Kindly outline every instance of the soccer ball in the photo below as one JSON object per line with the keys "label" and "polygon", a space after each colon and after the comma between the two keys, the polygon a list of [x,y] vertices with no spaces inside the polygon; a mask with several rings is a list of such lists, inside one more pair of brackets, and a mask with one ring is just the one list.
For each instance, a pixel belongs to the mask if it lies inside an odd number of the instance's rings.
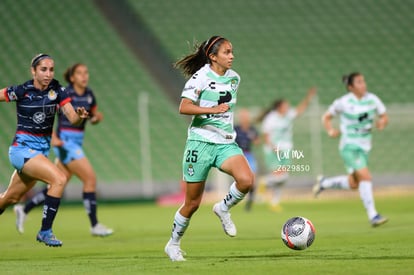
{"label": "soccer ball", "polygon": [[306,218],[302,217],[293,217],[286,221],[282,228],[281,233],[281,237],[285,245],[290,248],[296,250],[303,250],[309,247],[313,242],[315,238],[315,229],[311,221]]}

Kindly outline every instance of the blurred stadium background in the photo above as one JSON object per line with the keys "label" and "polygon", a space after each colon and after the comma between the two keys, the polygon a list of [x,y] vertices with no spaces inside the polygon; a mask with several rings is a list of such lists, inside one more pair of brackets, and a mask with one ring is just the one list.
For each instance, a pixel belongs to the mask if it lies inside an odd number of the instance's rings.
{"label": "blurred stadium background", "polygon": [[[337,150],[338,141],[327,138],[320,125],[320,117],[330,103],[346,91],[340,80],[343,74],[353,71],[361,71],[365,76],[370,90],[380,96],[388,107],[390,118],[390,125],[383,133],[374,133],[374,144],[370,166],[376,183],[412,186],[414,176],[413,167],[414,150],[412,144],[414,137],[414,53],[412,49],[414,33],[414,0],[313,0],[206,1],[194,0],[97,0],[93,1],[73,0],[1,0],[0,15],[2,22],[0,29],[0,87],[21,83],[30,78],[29,67],[31,57],[40,52],[46,52],[55,58],[56,78],[63,82],[62,72],[75,61],[88,64],[91,76],[90,85],[97,95],[99,107],[106,117],[101,125],[88,127],[85,144],[85,150],[97,172],[101,197],[134,198],[149,198],[179,190],[182,153],[189,119],[178,114],[178,101],[184,79],[171,67],[172,63],[189,52],[193,41],[202,41],[212,35],[219,34],[230,39],[234,45],[236,58],[233,67],[242,77],[238,103],[242,107],[248,107],[255,115],[268,106],[275,98],[283,97],[295,105],[304,95],[310,86],[318,86],[318,102],[314,102],[304,117],[297,120],[294,131],[295,148],[304,151],[305,158],[297,163],[310,165],[311,171],[307,173],[293,173],[290,185],[310,184],[315,175],[322,172],[331,175],[345,172]],[[7,186],[12,171],[7,152],[15,130],[16,117],[14,104],[0,104],[0,191]],[[67,195],[80,196],[80,184],[70,184]],[[259,158],[262,150],[256,148]]]}

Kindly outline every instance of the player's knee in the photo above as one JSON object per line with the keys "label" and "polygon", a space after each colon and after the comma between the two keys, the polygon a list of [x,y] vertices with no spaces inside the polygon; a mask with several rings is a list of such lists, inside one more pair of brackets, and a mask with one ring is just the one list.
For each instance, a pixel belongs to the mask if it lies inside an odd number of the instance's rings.
{"label": "player's knee", "polygon": [[254,179],[254,175],[251,171],[249,172],[243,173],[237,176],[236,181],[238,184],[243,190],[239,190],[242,191],[248,191],[253,187]]}
{"label": "player's knee", "polygon": [[252,171],[248,171],[250,172],[246,173],[245,177],[244,181],[245,179],[246,184],[250,187],[252,187],[254,183],[254,177],[255,177],[253,172]]}
{"label": "player's knee", "polygon": [[84,187],[85,191],[86,189],[90,191],[88,192],[92,192],[96,190],[96,179],[93,175],[92,177],[84,179],[83,182]]}
{"label": "player's knee", "polygon": [[191,213],[191,214],[197,211],[200,205],[200,202],[195,200],[193,200],[186,202],[185,205],[187,212]]}
{"label": "player's knee", "polygon": [[14,194],[8,197],[6,197],[6,204],[9,205],[19,203],[22,196],[23,195]]}
{"label": "player's knee", "polygon": [[57,173],[54,178],[52,182],[49,184],[55,188],[62,189],[64,189],[68,179],[66,175],[63,173]]}
{"label": "player's knee", "polygon": [[352,189],[353,190],[358,189],[359,185],[359,183],[355,182],[349,184],[351,190]]}

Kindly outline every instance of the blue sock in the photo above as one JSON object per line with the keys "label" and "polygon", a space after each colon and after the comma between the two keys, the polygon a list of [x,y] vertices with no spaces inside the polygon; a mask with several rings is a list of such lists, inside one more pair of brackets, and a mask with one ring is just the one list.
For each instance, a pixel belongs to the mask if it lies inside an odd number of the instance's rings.
{"label": "blue sock", "polygon": [[50,230],[52,227],[53,222],[57,213],[60,203],[60,198],[52,197],[48,195],[46,195],[46,196],[43,209],[43,216],[41,230],[42,231]]}
{"label": "blue sock", "polygon": [[41,191],[37,193],[31,198],[29,202],[27,202],[24,208],[24,213],[28,214],[33,208],[43,203],[45,200],[48,189],[49,188],[46,188]]}
{"label": "blue sock", "polygon": [[85,209],[89,217],[92,228],[93,227],[98,223],[97,216],[97,212],[96,193],[94,192],[84,192],[83,195],[83,201]]}

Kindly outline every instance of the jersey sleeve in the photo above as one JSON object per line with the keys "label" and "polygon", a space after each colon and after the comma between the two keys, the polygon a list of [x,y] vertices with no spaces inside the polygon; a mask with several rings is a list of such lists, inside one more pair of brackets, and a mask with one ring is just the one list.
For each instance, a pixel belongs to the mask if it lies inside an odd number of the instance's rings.
{"label": "jersey sleeve", "polygon": [[59,85],[58,91],[59,89],[58,98],[58,103],[60,107],[61,107],[70,102],[71,100],[71,99],[68,94],[65,88],[65,87]]}
{"label": "jersey sleeve", "polygon": [[288,111],[286,116],[290,119],[288,120],[294,120],[297,116],[297,112],[295,108],[290,108],[292,109],[288,109],[290,110]]}
{"label": "jersey sleeve", "polygon": [[187,81],[182,92],[181,97],[183,98],[187,98],[195,102],[197,101],[200,95],[200,93],[202,89],[202,82],[200,78],[202,76],[195,74]]}
{"label": "jersey sleeve", "polygon": [[92,103],[91,101],[90,108],[93,113],[97,108],[97,101],[95,96],[93,92],[91,90],[90,94],[92,98]]}
{"label": "jersey sleeve", "polygon": [[272,125],[270,117],[270,114],[268,114],[264,119],[262,125],[262,132],[266,134],[271,132],[272,130]]}
{"label": "jersey sleeve", "polygon": [[337,115],[343,111],[342,101],[340,99],[337,99],[329,106],[328,110],[329,114],[333,115],[331,116],[335,116]]}
{"label": "jersey sleeve", "polygon": [[375,101],[377,114],[380,115],[384,114],[386,112],[386,108],[384,104],[379,97],[374,95],[374,99]]}
{"label": "jersey sleeve", "polygon": [[2,91],[4,94],[6,101],[6,102],[17,101],[21,98],[24,97],[24,89],[23,89],[20,84],[19,86],[11,86],[6,88]]}

